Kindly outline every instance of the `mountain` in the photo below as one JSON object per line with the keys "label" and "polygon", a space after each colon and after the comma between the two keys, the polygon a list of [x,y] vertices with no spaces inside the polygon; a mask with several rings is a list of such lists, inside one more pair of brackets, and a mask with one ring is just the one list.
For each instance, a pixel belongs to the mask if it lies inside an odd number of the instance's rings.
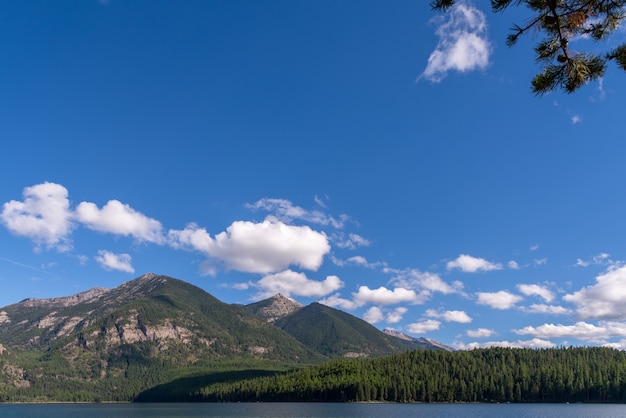
{"label": "mountain", "polygon": [[159,396],[165,391],[193,391],[193,384],[245,378],[322,362],[335,357],[375,357],[416,348],[443,349],[432,341],[409,340],[386,334],[364,321],[344,312],[316,303],[304,307],[293,299],[280,295],[247,306],[226,304],[199,288],[174,278],[148,273],[113,289],[95,288],[70,296],[45,299],[26,299],[18,303],[0,308],[0,401],[127,401],[160,386]]}
{"label": "mountain", "polygon": [[342,311],[317,303],[313,303],[275,321],[275,325],[294,337],[302,344],[327,357],[365,357],[380,356],[417,348],[440,349],[431,345],[417,345],[412,341],[408,341],[384,333],[365,321]]}
{"label": "mountain", "polygon": [[271,298],[254,303],[245,305],[245,308],[254,314],[268,322],[273,323],[278,320],[295,312],[303,307],[303,305],[291,298],[285,297],[279,293]]}
{"label": "mountain", "polygon": [[197,287],[170,277],[147,274],[111,290],[97,288],[68,297],[45,299],[29,299],[0,309],[0,400],[40,397],[44,400],[92,400],[95,393],[107,400],[128,400],[141,391],[185,373],[197,373],[227,362],[250,367],[304,364],[318,363],[325,358],[314,352],[283,331],[241,307],[224,303]]}
{"label": "mountain", "polygon": [[438,349],[448,351],[455,351],[452,347],[447,346],[435,340],[423,337],[416,338],[406,335],[406,334],[389,329],[384,329],[383,332],[387,335],[406,341],[410,342],[414,344],[416,349]]}

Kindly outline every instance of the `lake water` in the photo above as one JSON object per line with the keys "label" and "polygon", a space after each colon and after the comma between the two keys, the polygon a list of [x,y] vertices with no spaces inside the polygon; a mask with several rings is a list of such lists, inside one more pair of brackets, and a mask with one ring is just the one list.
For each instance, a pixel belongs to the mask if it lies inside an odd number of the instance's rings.
{"label": "lake water", "polygon": [[140,418],[151,417],[184,418],[207,417],[294,417],[311,418],[344,417],[367,418],[420,417],[435,418],[467,418],[471,417],[488,418],[500,417],[521,418],[621,418],[626,417],[626,405],[581,404],[389,404],[325,403],[227,403],[223,404],[206,403],[202,404],[27,404],[0,404],[0,418]]}

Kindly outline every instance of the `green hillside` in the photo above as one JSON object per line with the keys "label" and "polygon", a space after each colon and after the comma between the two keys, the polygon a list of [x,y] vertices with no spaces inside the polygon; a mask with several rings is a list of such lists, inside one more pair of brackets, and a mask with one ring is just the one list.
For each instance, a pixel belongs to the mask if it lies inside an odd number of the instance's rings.
{"label": "green hillside", "polygon": [[362,357],[377,356],[404,351],[412,347],[410,343],[385,334],[367,322],[346,313],[318,303],[312,303],[275,322],[276,326],[291,335],[301,343],[319,353],[329,357]]}

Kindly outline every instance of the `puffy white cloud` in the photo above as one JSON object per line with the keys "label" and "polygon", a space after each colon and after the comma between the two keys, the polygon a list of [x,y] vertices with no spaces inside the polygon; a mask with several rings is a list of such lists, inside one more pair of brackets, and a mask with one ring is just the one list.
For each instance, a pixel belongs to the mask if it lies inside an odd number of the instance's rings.
{"label": "puffy white cloud", "polygon": [[500,270],[503,268],[501,264],[492,263],[482,258],[478,258],[470,256],[471,255],[462,254],[455,260],[449,261],[446,266],[449,271],[456,268],[464,272],[472,272],[483,271]]}
{"label": "puffy white cloud", "polygon": [[572,294],[564,295],[563,300],[576,304],[576,313],[579,318],[584,319],[608,319],[621,320],[626,319],[626,266],[610,268],[606,273],[596,277],[596,284],[591,286],[586,287]]}
{"label": "puffy white cloud", "polygon": [[131,264],[131,256],[128,254],[117,254],[104,250],[98,250],[98,256],[95,257],[96,261],[100,264],[100,266],[107,270],[116,270],[129,273],[134,273],[135,271]]}
{"label": "puffy white cloud", "polygon": [[407,331],[413,334],[424,334],[428,332],[437,330],[440,328],[441,322],[436,320],[430,319],[431,320],[426,320],[419,322],[414,323],[407,325]]}
{"label": "puffy white cloud", "polygon": [[512,342],[508,341],[496,341],[481,343],[475,342],[467,344],[463,344],[461,343],[455,344],[455,348],[459,350],[471,350],[479,348],[501,347],[508,348],[534,348],[539,349],[556,347],[556,344],[550,341],[535,338],[535,339],[524,341],[516,341]]}
{"label": "puffy white cloud", "polygon": [[547,302],[551,302],[554,298],[554,294],[547,287],[534,284],[520,284],[516,286],[521,293],[527,296],[531,296],[534,295],[538,296],[542,298]]}
{"label": "puffy white cloud", "polygon": [[60,251],[69,250],[71,246],[68,237],[74,228],[72,220],[72,214],[69,208],[68,190],[60,184],[47,182],[24,188],[23,193],[24,201],[18,201],[14,200],[4,203],[2,212],[0,216],[0,220],[12,233],[29,238],[39,245],[45,245],[49,247],[55,247]]}
{"label": "puffy white cloud", "polygon": [[321,297],[329,294],[343,287],[343,282],[336,276],[328,276],[324,281],[317,281],[309,279],[304,273],[287,270],[279,273],[267,275],[253,285],[262,290],[259,296],[268,297],[280,293],[286,296],[292,296]]}
{"label": "puffy white cloud", "polygon": [[487,29],[486,16],[482,11],[466,1],[456,3],[445,15],[434,20],[437,24],[436,35],[440,38],[436,48],[430,55],[426,68],[420,77],[424,77],[432,82],[439,82],[451,71],[465,72],[480,69],[485,69],[489,64],[491,49],[490,42],[486,39]]}
{"label": "puffy white cloud", "polygon": [[380,322],[384,320],[387,324],[391,324],[400,322],[405,314],[408,310],[403,307],[399,307],[391,311],[386,311],[379,307],[371,307],[363,314],[363,319],[370,323],[374,324]]}
{"label": "puffy white cloud", "polygon": [[407,308],[402,307],[398,307],[392,311],[387,314],[385,319],[386,323],[391,324],[400,322],[408,310]]}
{"label": "puffy white cloud", "polygon": [[269,212],[278,219],[284,222],[288,223],[295,219],[306,221],[312,223],[332,226],[336,228],[343,228],[348,218],[347,215],[342,215],[337,219],[323,212],[315,210],[311,211],[295,205],[287,199],[264,198],[252,204],[247,204],[246,207],[257,210],[264,210]]}
{"label": "puffy white cloud", "polygon": [[528,307],[522,308],[523,311],[530,313],[546,314],[559,315],[568,315],[572,313],[571,310],[561,306],[542,304],[533,304]]}
{"label": "puffy white cloud", "polygon": [[126,236],[130,236],[140,241],[160,244],[165,241],[162,230],[162,226],[160,222],[136,211],[128,205],[124,204],[117,200],[110,200],[100,210],[95,203],[87,202],[81,202],[76,209],[76,218],[82,223],[89,228],[96,231]]}
{"label": "puffy white cloud", "polygon": [[247,221],[235,221],[224,231],[212,238],[205,229],[201,228],[194,224],[190,224],[183,230],[169,230],[168,237],[171,243],[175,248],[188,246],[223,262],[226,268],[245,272],[265,274],[284,270],[292,264],[308,270],[317,270],[323,262],[323,256],[331,250],[325,233],[315,231],[307,226],[292,226],[279,221],[267,219],[261,223],[255,223]]}
{"label": "puffy white cloud", "polygon": [[433,309],[428,309],[425,314],[427,316],[433,318],[437,318],[442,319],[447,322],[469,323],[472,322],[472,318],[464,311],[454,310],[440,312]]}
{"label": "puffy white cloud", "polygon": [[495,334],[495,331],[490,329],[484,328],[479,328],[475,330],[469,330],[466,332],[467,336],[471,337],[472,338],[487,338]]}
{"label": "puffy white cloud", "polygon": [[374,324],[380,322],[384,319],[384,314],[380,308],[378,307],[371,307],[364,313],[363,318],[366,321],[372,324]]}
{"label": "puffy white cloud", "polygon": [[359,307],[358,303],[347,299],[343,298],[337,293],[319,301],[319,303],[323,304],[328,306],[337,308],[337,307],[348,310],[352,310]]}
{"label": "puffy white cloud", "polygon": [[381,286],[377,289],[371,289],[367,286],[360,286],[357,293],[352,293],[355,302],[360,306],[370,303],[377,305],[388,305],[409,302],[407,303],[417,304],[422,303],[431,295],[427,292],[417,293],[413,290],[402,288],[395,288],[391,290]]}
{"label": "puffy white cloud", "polygon": [[528,326],[521,329],[513,330],[516,333],[522,335],[531,335],[540,338],[572,338],[595,343],[603,343],[612,338],[618,337],[622,338],[626,337],[626,323],[620,322],[602,321],[597,325],[581,321],[573,325],[551,324],[546,324],[536,327]]}
{"label": "puffy white cloud", "polygon": [[407,270],[397,271],[397,275],[392,278],[390,282],[404,288],[413,289],[424,289],[433,292],[439,292],[445,294],[458,293],[463,287],[463,283],[456,281],[451,285],[447,283],[436,274],[421,271],[414,269],[405,269]]}
{"label": "puffy white cloud", "polygon": [[477,297],[477,304],[481,305],[485,305],[489,306],[493,308],[502,310],[509,309],[515,306],[515,304],[523,299],[521,296],[510,293],[506,291],[500,291],[498,292],[480,292],[476,293]]}

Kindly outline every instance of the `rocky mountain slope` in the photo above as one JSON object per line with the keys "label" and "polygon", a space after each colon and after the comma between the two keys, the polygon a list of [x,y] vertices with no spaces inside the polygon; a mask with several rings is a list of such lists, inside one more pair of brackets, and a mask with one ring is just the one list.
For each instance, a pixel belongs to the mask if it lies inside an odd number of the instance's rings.
{"label": "rocky mountain slope", "polygon": [[127,400],[148,389],[185,376],[202,374],[212,370],[256,369],[273,370],[308,364],[316,364],[335,357],[378,356],[411,348],[441,349],[433,345],[428,347],[383,333],[367,323],[349,314],[316,303],[306,306],[280,295],[246,306],[226,304],[201,289],[180,280],[148,273],[113,289],[96,288],[70,296],[46,299],[29,299],[0,309],[0,401],[40,400],[44,401]]}
{"label": "rocky mountain slope", "polygon": [[280,319],[293,313],[302,308],[303,305],[291,298],[286,297],[281,294],[277,294],[271,298],[247,305],[244,305],[246,309],[268,322],[273,323]]}

